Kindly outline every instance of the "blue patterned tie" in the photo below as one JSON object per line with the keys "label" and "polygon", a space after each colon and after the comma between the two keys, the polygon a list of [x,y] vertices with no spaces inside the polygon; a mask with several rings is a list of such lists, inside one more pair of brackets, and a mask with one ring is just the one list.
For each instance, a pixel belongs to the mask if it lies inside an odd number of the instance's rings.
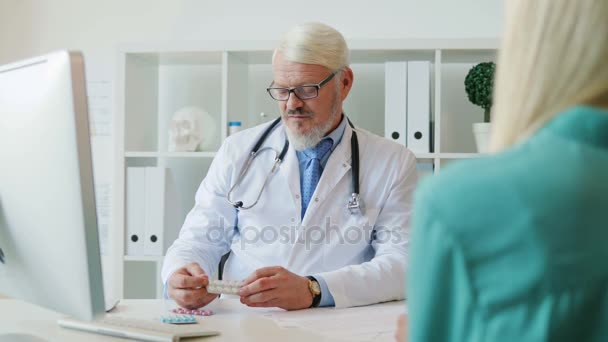
{"label": "blue patterned tie", "polygon": [[303,218],[316,187],[319,181],[322,171],[320,159],[330,150],[333,144],[332,139],[324,139],[315,147],[303,151],[308,158],[308,162],[303,174],[301,187],[302,195],[302,203],[301,218]]}

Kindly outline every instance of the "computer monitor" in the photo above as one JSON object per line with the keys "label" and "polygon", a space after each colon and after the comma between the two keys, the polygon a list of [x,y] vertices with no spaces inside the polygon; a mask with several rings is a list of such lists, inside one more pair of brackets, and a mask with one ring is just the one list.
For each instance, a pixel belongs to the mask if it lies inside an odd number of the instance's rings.
{"label": "computer monitor", "polygon": [[104,297],[93,180],[83,56],[76,52],[62,51],[0,67],[0,293],[52,309],[78,319],[89,320],[104,312]]}

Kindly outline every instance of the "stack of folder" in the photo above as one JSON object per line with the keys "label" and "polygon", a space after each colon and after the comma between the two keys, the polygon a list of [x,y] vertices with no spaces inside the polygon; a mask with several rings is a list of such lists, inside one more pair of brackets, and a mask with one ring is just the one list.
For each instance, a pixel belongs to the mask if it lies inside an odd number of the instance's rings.
{"label": "stack of folder", "polygon": [[162,256],[177,237],[181,224],[179,198],[177,194],[170,169],[158,167],[127,167],[126,221],[125,244],[126,255],[133,256]]}
{"label": "stack of folder", "polygon": [[429,61],[402,61],[398,62],[385,62],[385,137],[403,145],[415,153],[431,153],[431,66]]}

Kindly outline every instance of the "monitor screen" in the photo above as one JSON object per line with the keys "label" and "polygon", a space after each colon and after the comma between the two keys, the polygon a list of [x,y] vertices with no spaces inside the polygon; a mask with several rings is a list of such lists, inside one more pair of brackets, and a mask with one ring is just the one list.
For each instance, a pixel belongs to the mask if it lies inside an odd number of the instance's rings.
{"label": "monitor screen", "polygon": [[0,256],[0,294],[23,300],[61,312],[76,318],[89,320],[104,312],[104,298],[94,193],[83,57],[80,53],[62,51],[0,67]]}

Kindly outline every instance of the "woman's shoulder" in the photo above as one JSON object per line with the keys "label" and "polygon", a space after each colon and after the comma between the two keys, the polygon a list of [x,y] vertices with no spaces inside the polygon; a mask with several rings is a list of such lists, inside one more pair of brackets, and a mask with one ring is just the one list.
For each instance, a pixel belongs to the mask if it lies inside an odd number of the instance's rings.
{"label": "woman's shoulder", "polygon": [[439,173],[422,181],[416,192],[414,202],[417,210],[429,210],[432,217],[440,218],[448,222],[478,221],[499,220],[501,215],[506,215],[514,210],[525,210],[525,206],[522,202],[520,189],[533,181],[525,179],[530,176],[530,157],[528,153],[519,149],[515,149],[495,155],[486,156],[469,160],[455,162],[442,169]]}

